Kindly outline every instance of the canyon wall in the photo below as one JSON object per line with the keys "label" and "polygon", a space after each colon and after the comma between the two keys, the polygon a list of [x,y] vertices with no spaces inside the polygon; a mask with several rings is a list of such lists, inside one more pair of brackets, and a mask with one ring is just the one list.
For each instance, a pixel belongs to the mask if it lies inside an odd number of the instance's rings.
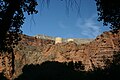
{"label": "canyon wall", "polygon": [[[97,37],[93,40],[90,40],[90,41],[86,43],[82,43],[82,41],[79,45],[78,43],[74,41],[59,43],[55,44],[55,41],[52,39],[40,38],[32,37],[24,35],[21,35],[22,39],[19,43],[15,48],[14,50],[15,58],[15,72],[14,76],[19,76],[17,75],[21,74],[23,66],[27,64],[41,64],[42,62],[49,61],[67,62],[73,61],[74,62],[82,61],[82,62],[85,66],[85,70],[92,70],[94,66],[96,67],[100,67],[104,68],[105,65],[104,62],[105,59],[112,59],[113,54],[115,54],[115,52],[119,52],[120,50],[120,30],[118,30],[118,33],[112,33],[111,31],[105,32]],[[4,69],[1,63],[0,68],[1,72]],[[1,59],[0,62],[2,59],[0,58]]]}

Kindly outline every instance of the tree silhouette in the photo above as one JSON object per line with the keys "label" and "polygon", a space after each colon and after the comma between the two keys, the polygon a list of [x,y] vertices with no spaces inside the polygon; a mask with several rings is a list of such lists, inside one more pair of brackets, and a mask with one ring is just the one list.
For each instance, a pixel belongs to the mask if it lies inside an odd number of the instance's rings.
{"label": "tree silhouette", "polygon": [[[25,20],[25,17],[24,12],[25,12],[29,15],[38,13],[37,9],[36,11],[36,6],[38,5],[36,0],[0,0],[0,52],[2,53],[6,53],[6,52],[9,54],[2,54],[3,57],[4,55],[2,62],[3,60],[3,65],[5,65],[5,59],[7,59],[8,63],[9,67],[12,66],[12,73],[8,71],[8,75],[13,74],[14,72],[14,55],[13,48],[19,43],[17,42],[21,40],[20,34],[22,33],[21,28]],[[61,1],[65,1],[66,5],[66,7],[68,10],[74,6],[75,8],[79,8],[78,0],[59,0]],[[48,5],[50,1],[51,0],[39,0],[42,1],[42,4],[46,4]],[[78,12],[80,11],[79,9]]]}
{"label": "tree silhouette", "polygon": [[0,80],[8,80],[6,77],[5,78],[3,73],[0,73]]}
{"label": "tree silhouette", "polygon": [[36,0],[1,0],[0,3],[0,49],[1,51],[5,51],[5,52],[10,50],[11,52],[11,48],[13,48],[15,44],[17,44],[20,39],[19,35],[22,31],[20,29],[24,22],[25,17],[23,12],[27,12],[28,14],[29,15],[35,13],[37,13],[37,9],[36,11],[35,8],[37,5],[37,4]]}
{"label": "tree silhouette", "polygon": [[[2,54],[7,56],[3,57],[3,62],[4,60],[3,65],[5,65],[6,67],[12,67],[12,70],[10,70],[4,69],[8,71],[4,71],[9,74],[7,75],[10,77],[11,77],[10,75],[14,73],[14,56],[13,49],[16,44],[18,44],[18,41],[20,41],[20,35],[18,35],[22,33],[21,29],[20,29],[24,22],[25,16],[24,17],[24,12],[27,12],[29,16],[31,14],[37,13],[37,10],[35,9],[37,5],[37,4],[36,0],[0,0],[0,52],[3,53],[9,53],[7,54]],[[6,64],[4,63],[7,59],[7,64],[9,66],[6,66]]]}
{"label": "tree silhouette", "polygon": [[104,69],[95,67],[93,71],[88,72],[87,76],[89,79],[90,80],[120,80],[120,75],[119,77],[120,71],[120,52],[114,52],[114,54],[111,61],[107,59],[104,60],[105,64],[106,65]]}
{"label": "tree silhouette", "polygon": [[[29,80],[85,80],[84,71],[78,70],[80,71],[75,70],[75,64],[73,62],[70,62],[71,65],[70,66],[68,61],[68,63],[66,62],[61,63],[56,61],[46,61],[41,64],[39,64],[33,65],[34,64],[29,65],[25,65],[22,70],[22,74],[18,76],[15,80],[26,80],[24,79]],[[85,66],[81,63],[82,64],[78,64],[81,62],[77,63],[76,64],[84,67]],[[79,68],[81,67],[76,67]]]}
{"label": "tree silhouette", "polygon": [[116,31],[116,30],[120,29],[120,4],[119,0],[95,0],[96,2],[98,14],[98,21],[103,21],[103,25],[107,26],[109,23],[111,27],[110,28]]}

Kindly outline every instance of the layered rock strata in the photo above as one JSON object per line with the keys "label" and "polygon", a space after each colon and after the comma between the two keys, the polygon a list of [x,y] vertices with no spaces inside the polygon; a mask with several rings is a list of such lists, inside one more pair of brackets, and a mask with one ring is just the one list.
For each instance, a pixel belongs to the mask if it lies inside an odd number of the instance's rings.
{"label": "layered rock strata", "polygon": [[[66,42],[55,44],[55,41],[51,39],[42,39],[34,37],[27,36],[25,35],[21,35],[22,39],[19,43],[15,48],[14,50],[15,58],[15,72],[14,76],[19,76],[17,75],[21,74],[23,66],[27,64],[40,64],[45,61],[54,61],[63,62],[67,62],[74,61],[72,62],[82,61],[82,62],[85,66],[85,70],[88,70],[93,69],[93,66],[98,67],[103,67],[105,66],[104,61],[105,59],[109,59],[111,60],[114,53],[120,51],[120,30],[118,30],[118,33],[112,33],[111,31],[107,32],[105,32],[97,37],[97,38],[93,40],[88,43],[85,44],[85,43],[78,44],[75,42],[74,41]],[[4,69],[2,65],[0,65],[0,70],[2,71]],[[0,61],[2,61],[2,57],[0,57]]]}

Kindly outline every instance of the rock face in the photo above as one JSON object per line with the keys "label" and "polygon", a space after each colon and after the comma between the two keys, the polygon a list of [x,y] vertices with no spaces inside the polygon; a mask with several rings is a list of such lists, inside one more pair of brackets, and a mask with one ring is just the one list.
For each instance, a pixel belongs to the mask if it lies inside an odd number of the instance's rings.
{"label": "rock face", "polygon": [[[72,62],[82,61],[83,64],[85,64],[85,70],[88,70],[93,68],[93,66],[98,67],[104,67],[104,59],[112,59],[112,54],[113,56],[114,52],[119,52],[120,50],[120,30],[118,30],[118,33],[113,33],[109,31],[110,32],[105,32],[97,37],[97,38],[93,40],[88,43],[84,44],[78,44],[78,43],[73,41],[60,43],[56,44],[55,45],[55,41],[51,39],[42,39],[34,37],[32,37],[24,35],[20,36],[22,37],[22,39],[19,43],[15,48],[14,50],[15,58],[15,72],[14,76],[19,76],[17,75],[21,74],[23,66],[27,64],[40,64],[45,61],[54,61],[63,62],[67,62],[74,61]],[[1,67],[0,69],[2,69]]]}
{"label": "rock face", "polygon": [[[83,44],[88,43],[94,40],[95,39],[87,39],[75,38],[66,38],[56,37],[52,37],[44,35],[35,35],[37,36],[33,36],[39,39],[46,39],[55,41],[56,44],[56,40],[60,40],[60,44],[62,42],[69,42],[69,40],[71,40],[78,44]],[[59,42],[58,41],[58,43],[59,43]]]}

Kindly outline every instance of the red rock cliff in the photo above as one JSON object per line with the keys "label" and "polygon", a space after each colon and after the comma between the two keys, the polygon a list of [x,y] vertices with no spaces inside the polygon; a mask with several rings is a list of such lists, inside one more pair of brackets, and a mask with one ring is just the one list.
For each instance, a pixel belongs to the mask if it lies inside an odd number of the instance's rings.
{"label": "red rock cliff", "polygon": [[[78,61],[82,61],[83,64],[85,64],[85,70],[93,69],[92,68],[93,65],[97,67],[104,67],[104,58],[111,59],[111,58],[115,51],[116,52],[120,51],[120,30],[118,30],[118,33],[113,33],[109,31],[110,32],[105,32],[97,37],[96,39],[89,43],[85,44],[78,44],[74,42],[62,43],[55,44],[54,40],[38,39],[34,37],[30,37],[25,35],[22,35],[22,39],[19,43],[15,48],[14,50],[15,58],[15,76],[19,75],[20,74],[22,69],[24,65],[29,64],[40,64],[45,61],[54,61],[65,62],[74,61],[72,62]],[[2,66],[0,66],[0,69],[2,69]]]}

